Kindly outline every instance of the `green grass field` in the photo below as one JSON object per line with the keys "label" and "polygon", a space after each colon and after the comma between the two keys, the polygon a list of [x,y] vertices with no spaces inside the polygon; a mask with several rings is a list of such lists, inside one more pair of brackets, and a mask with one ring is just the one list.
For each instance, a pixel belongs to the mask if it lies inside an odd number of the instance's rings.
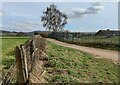
{"label": "green grass field", "polygon": [[15,60],[14,51],[14,50],[16,46],[21,44],[25,42],[25,41],[29,39],[28,37],[3,37],[1,38],[2,40],[2,60],[3,68],[8,69],[14,61]]}
{"label": "green grass field", "polygon": [[62,46],[56,45],[50,42],[47,42],[47,53],[49,56],[49,61],[47,65],[44,66],[46,66],[47,74],[48,78],[47,78],[49,82],[71,82],[88,83],[95,83],[99,82],[106,83],[118,83],[118,66],[113,63],[112,61],[104,59],[96,58],[92,55],[84,52],[79,51],[74,49],[68,48]]}

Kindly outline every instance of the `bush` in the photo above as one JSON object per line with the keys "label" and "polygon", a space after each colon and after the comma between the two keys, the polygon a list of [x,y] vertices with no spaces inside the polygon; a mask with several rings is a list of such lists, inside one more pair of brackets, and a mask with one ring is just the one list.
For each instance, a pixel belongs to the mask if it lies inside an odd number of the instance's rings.
{"label": "bush", "polygon": [[45,38],[49,38],[48,37],[50,33],[51,32],[44,32],[40,33],[41,36]]}

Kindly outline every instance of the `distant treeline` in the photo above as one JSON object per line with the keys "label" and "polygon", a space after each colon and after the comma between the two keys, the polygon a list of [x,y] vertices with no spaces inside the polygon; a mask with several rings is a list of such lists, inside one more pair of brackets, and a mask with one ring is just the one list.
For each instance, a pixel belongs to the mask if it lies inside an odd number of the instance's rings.
{"label": "distant treeline", "polygon": [[87,36],[91,36],[95,35],[95,32],[36,32],[33,34],[39,34],[44,37],[54,38],[58,39],[59,38],[67,37],[65,38],[70,37],[74,37]]}

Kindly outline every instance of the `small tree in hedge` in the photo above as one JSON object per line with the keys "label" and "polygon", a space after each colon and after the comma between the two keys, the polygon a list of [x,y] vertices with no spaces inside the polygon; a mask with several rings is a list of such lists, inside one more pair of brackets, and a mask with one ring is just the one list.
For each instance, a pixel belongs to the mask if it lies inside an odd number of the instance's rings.
{"label": "small tree in hedge", "polygon": [[51,7],[47,7],[46,11],[43,12],[44,16],[42,16],[41,20],[43,23],[43,27],[47,27],[45,28],[54,32],[58,32],[63,30],[63,28],[65,25],[66,23],[67,25],[67,18],[66,14],[63,13],[59,11],[55,5],[53,4],[51,5],[49,6]]}

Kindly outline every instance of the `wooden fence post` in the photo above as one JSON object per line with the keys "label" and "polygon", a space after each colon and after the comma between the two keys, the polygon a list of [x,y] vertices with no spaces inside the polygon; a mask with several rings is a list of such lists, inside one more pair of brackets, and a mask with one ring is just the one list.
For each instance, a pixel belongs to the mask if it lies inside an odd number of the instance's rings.
{"label": "wooden fence post", "polygon": [[24,74],[23,76],[24,72],[23,74],[22,62],[21,57],[21,52],[20,47],[17,46],[15,50],[16,63],[17,73],[17,78],[18,84],[19,84],[25,83]]}
{"label": "wooden fence post", "polygon": [[21,62],[25,65],[24,66],[25,71],[24,69],[25,77],[25,82],[28,77],[28,73],[27,64],[27,57],[26,52],[24,48],[24,46],[22,46],[23,56],[22,55],[23,59],[23,62]]}

